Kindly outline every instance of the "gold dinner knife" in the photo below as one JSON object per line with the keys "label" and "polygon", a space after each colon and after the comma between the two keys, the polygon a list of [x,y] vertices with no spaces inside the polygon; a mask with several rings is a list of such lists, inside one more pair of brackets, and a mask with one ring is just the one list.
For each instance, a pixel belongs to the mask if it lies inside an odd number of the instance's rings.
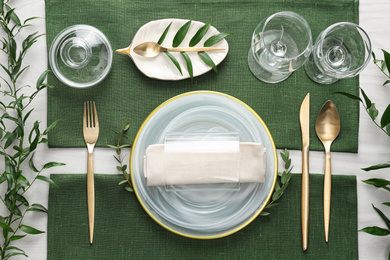
{"label": "gold dinner knife", "polygon": [[301,105],[300,110],[300,121],[302,137],[302,178],[301,201],[301,218],[302,240],[302,247],[305,252],[308,246],[308,233],[309,211],[309,155],[310,133],[309,123],[310,113],[310,93],[308,93],[304,99]]}

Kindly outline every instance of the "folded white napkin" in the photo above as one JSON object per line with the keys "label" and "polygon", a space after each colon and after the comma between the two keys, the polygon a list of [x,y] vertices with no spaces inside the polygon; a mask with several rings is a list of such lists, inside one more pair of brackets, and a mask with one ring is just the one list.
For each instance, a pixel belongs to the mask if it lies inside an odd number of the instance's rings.
{"label": "folded white napkin", "polygon": [[190,148],[188,152],[168,152],[164,144],[156,144],[148,146],[144,160],[144,173],[148,186],[189,184],[222,183],[242,182],[240,183],[257,182],[265,182],[266,154],[266,150],[262,144],[257,143],[241,142],[236,152],[197,152]]}

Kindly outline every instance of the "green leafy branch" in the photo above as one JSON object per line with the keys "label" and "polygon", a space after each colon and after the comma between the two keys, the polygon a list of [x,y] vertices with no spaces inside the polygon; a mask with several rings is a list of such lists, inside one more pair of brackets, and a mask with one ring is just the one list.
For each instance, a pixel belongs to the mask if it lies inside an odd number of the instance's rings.
{"label": "green leafy branch", "polygon": [[390,83],[390,55],[387,51],[383,50],[382,51],[384,55],[384,59],[383,60],[377,59],[375,54],[373,51],[372,54],[374,61],[374,63],[382,72],[389,80],[386,80],[383,84],[383,86],[389,83]]}
{"label": "green leafy branch", "polygon": [[[183,26],[179,28],[173,39],[172,46],[177,47],[181,44],[187,34],[191,24],[192,20],[190,20],[183,25]],[[193,47],[199,43],[203,38],[206,34],[211,25],[211,21],[201,27],[195,34],[191,39],[189,43],[189,47]],[[222,32],[207,39],[204,43],[203,47],[210,47],[216,44],[231,34]],[[199,57],[209,66],[217,73],[219,72],[214,62],[211,58],[206,52],[202,51],[203,52],[198,52]],[[193,69],[192,62],[189,56],[186,52],[180,52],[185,61],[187,66],[187,70],[192,80],[193,78]],[[166,51],[165,53],[173,63],[179,71],[181,75],[183,75],[181,67],[177,60],[170,52]],[[172,22],[171,22],[164,31],[161,36],[157,43],[161,45],[165,39],[166,36],[171,26]]]}
{"label": "green leafy branch", "polygon": [[[278,205],[280,203],[276,203],[277,199],[278,201],[284,193],[289,184],[290,180],[292,176],[292,173],[291,173],[293,166],[291,166],[291,160],[289,156],[289,152],[287,149],[283,150],[285,151],[280,153],[282,159],[284,163],[284,171],[282,172],[278,172],[278,174],[273,194],[272,195],[271,200],[264,209],[268,209]],[[270,215],[270,213],[266,211],[262,211],[259,216],[266,216]]]}
{"label": "green leafy branch", "polygon": [[[372,206],[374,209],[384,222],[386,226],[386,228],[382,228],[377,226],[372,226],[366,227],[360,230],[359,231],[367,233],[372,235],[379,236],[386,236],[390,235],[390,221],[388,217],[378,208],[373,205]],[[370,178],[372,179],[364,180],[363,182],[388,191],[390,192],[390,181],[384,179],[378,178]],[[384,202],[383,205],[390,207],[390,202]],[[390,250],[388,254],[389,260],[390,258]]]}
{"label": "green leafy branch", "polygon": [[[30,107],[32,101],[42,90],[48,87],[53,87],[44,82],[49,71],[44,71],[37,80],[32,94],[28,95],[22,92],[25,88],[33,88],[29,85],[19,86],[18,80],[29,67],[23,65],[23,60],[27,52],[41,35],[36,32],[27,36],[18,43],[16,39],[20,39],[20,32],[26,27],[31,26],[30,22],[37,17],[31,17],[21,22],[14,9],[9,6],[6,1],[0,1],[0,25],[4,35],[0,40],[0,49],[7,57],[5,64],[0,64],[2,72],[0,79],[4,84],[0,84],[0,93],[3,97],[0,101],[0,156],[4,161],[5,170],[0,176],[0,184],[3,188],[0,193],[0,200],[5,209],[0,216],[0,229],[2,230],[0,240],[0,259],[6,259],[20,255],[27,256],[24,250],[12,244],[30,234],[40,234],[45,232],[23,223],[26,214],[31,211],[47,213],[47,209],[43,205],[29,202],[25,195],[32,186],[36,180],[44,181],[50,184],[55,184],[51,179],[41,174],[44,170],[65,164],[55,162],[48,162],[38,169],[34,163],[34,155],[38,146],[47,142],[47,133],[56,126],[57,121],[48,126],[45,130],[41,131],[39,121],[34,122],[30,130],[25,127],[33,111]],[[26,174],[22,169],[26,163],[31,171]]]}
{"label": "green leafy branch", "polygon": [[[333,93],[337,94],[341,94],[351,99],[357,100],[361,103],[375,125],[388,136],[390,137],[390,104],[388,104],[382,115],[380,119],[378,119],[379,112],[375,105],[365,93],[362,88],[359,88],[363,99],[356,95],[345,92],[339,91]],[[389,79],[385,81],[383,85],[390,83],[390,55],[387,51],[383,50],[384,56],[384,60],[378,60],[373,52],[372,54],[374,59],[374,63],[384,74]],[[390,161],[389,162],[379,164],[368,167],[362,169],[368,171],[386,168],[390,168]]]}
{"label": "green leafy branch", "polygon": [[118,171],[122,173],[125,179],[121,181],[118,185],[122,185],[123,184],[128,183],[129,186],[126,186],[125,189],[130,192],[133,192],[133,186],[131,182],[131,178],[129,172],[128,174],[128,170],[127,163],[126,165],[123,161],[122,150],[124,148],[131,148],[131,144],[122,144],[122,140],[123,138],[127,139],[129,138],[125,135],[130,126],[130,124],[129,120],[125,120],[119,132],[113,130],[114,133],[116,133],[116,144],[114,145],[109,145],[107,146],[116,150],[116,155],[112,156],[116,159],[115,160],[120,164],[116,167]]}

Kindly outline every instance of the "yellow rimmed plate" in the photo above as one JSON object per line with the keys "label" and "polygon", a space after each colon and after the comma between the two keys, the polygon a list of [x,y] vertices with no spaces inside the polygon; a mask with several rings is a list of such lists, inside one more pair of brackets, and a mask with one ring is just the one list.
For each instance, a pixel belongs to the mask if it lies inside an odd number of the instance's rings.
{"label": "yellow rimmed plate", "polygon": [[[156,108],[146,119],[140,128],[134,142],[130,161],[131,169],[131,177],[136,195],[143,208],[153,220],[170,231],[183,236],[200,239],[210,239],[222,237],[232,234],[243,228],[256,218],[264,208],[272,194],[277,176],[277,154],[273,139],[267,127],[261,118],[248,105],[233,97],[222,93],[209,91],[196,91],[182,94],[168,100]],[[223,187],[214,189],[204,189],[200,186],[199,190],[193,189],[167,190],[164,186],[148,187],[144,176],[143,163],[146,149],[150,144],[163,143],[165,135],[171,132],[206,133],[204,132],[223,133],[237,132],[241,142],[255,142],[262,143],[266,149],[266,179],[264,183],[241,183],[239,189],[224,189]]]}

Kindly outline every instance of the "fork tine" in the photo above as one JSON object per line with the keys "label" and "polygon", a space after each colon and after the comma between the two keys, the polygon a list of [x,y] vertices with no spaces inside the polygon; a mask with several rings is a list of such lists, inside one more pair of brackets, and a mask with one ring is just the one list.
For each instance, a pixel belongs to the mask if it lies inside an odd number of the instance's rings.
{"label": "fork tine", "polygon": [[87,127],[87,123],[86,112],[87,108],[86,107],[86,102],[84,102],[84,106],[83,119],[83,126],[84,128]]}
{"label": "fork tine", "polygon": [[92,110],[92,105],[91,103],[93,102],[89,101],[88,104],[88,120],[89,126],[87,127],[93,127],[93,123]]}
{"label": "fork tine", "polygon": [[98,128],[99,127],[98,118],[97,112],[96,109],[95,102],[93,102],[94,114],[94,126]]}

